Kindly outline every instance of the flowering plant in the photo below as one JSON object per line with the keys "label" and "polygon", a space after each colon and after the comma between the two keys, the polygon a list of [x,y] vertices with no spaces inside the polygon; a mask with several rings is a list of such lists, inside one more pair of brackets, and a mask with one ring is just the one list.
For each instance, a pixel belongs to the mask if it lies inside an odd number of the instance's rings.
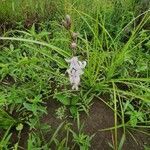
{"label": "flowering plant", "polygon": [[72,86],[72,89],[78,90],[78,87],[80,83],[80,76],[84,73],[83,71],[84,67],[85,69],[86,63],[84,60],[83,62],[79,61],[77,56],[75,56],[70,59],[66,60],[66,62],[70,63],[70,66],[68,70],[67,68],[67,72],[69,75],[70,82]]}
{"label": "flowering plant", "polygon": [[63,26],[68,30],[71,36],[72,42],[71,40],[70,48],[72,49],[73,57],[70,59],[66,59],[66,62],[70,63],[69,69],[67,69],[67,72],[69,76],[70,82],[72,86],[73,91],[74,90],[78,90],[78,87],[80,83],[80,76],[84,73],[83,70],[84,69],[86,65],[86,61],[81,62],[81,61],[78,60],[78,56],[74,56],[76,55],[77,42],[77,38],[78,34],[79,33],[71,32],[70,28],[71,30],[71,19],[69,15],[66,15],[65,21],[64,19],[62,22]]}

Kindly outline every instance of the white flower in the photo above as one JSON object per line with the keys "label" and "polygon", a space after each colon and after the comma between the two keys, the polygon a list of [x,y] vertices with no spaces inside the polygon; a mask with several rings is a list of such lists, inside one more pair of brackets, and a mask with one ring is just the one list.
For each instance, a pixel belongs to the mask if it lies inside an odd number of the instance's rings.
{"label": "white flower", "polygon": [[80,83],[80,76],[84,73],[83,71],[84,67],[85,69],[86,63],[84,60],[83,62],[79,61],[77,56],[75,56],[70,59],[65,61],[71,64],[70,65],[69,69],[67,69],[67,71],[69,75],[70,82],[72,86],[72,89],[78,90],[78,87]]}

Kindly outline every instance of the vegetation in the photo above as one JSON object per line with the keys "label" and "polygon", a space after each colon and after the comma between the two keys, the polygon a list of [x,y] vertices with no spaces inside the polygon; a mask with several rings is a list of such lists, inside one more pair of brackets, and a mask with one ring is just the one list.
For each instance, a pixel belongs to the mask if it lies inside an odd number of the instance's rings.
{"label": "vegetation", "polygon": [[[119,150],[124,149],[124,145],[128,142],[128,136],[134,139],[135,145],[139,142],[134,135],[134,133],[142,133],[143,135],[150,136],[150,47],[150,2],[147,0],[142,1],[134,0],[75,0],[59,0],[51,1],[45,0],[41,1],[29,0],[20,1],[14,0],[0,1],[0,20],[1,24],[0,29],[0,123],[0,149],[15,149],[24,149],[33,150],[42,149],[47,150],[52,149],[65,150],[76,149],[85,150],[92,149],[92,142],[97,133],[101,132],[111,131],[112,139],[107,143],[110,149]],[[86,119],[92,115],[90,109],[98,99],[99,103],[104,103],[107,109],[111,109],[115,124],[108,127],[99,128],[96,133],[90,134],[84,130],[85,126],[81,115],[86,115]],[[86,64],[79,88],[79,90],[72,90],[66,71],[69,67],[65,60],[71,58],[73,51],[70,47],[70,43],[72,38],[69,34],[74,32],[78,32],[76,55],[81,61],[85,60]],[[56,120],[51,122],[50,117],[48,122],[43,121],[44,116],[49,116],[49,107],[55,107],[51,104],[58,104],[58,106],[51,116],[55,116]],[[61,23],[67,13],[71,16],[71,26],[68,32]],[[150,143],[141,146],[146,150],[150,148]],[[23,139],[25,144],[21,143]]]}

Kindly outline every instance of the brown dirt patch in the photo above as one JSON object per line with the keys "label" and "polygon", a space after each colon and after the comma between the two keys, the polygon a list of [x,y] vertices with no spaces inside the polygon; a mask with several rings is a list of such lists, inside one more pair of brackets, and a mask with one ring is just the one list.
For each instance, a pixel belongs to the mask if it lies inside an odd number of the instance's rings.
{"label": "brown dirt patch", "polygon": [[[80,114],[80,118],[81,124],[84,123],[84,127],[83,130],[85,134],[91,135],[95,134],[91,142],[91,145],[90,150],[111,150],[110,145],[109,147],[108,143],[112,143],[113,135],[113,131],[107,131],[101,132],[98,130],[111,127],[114,125],[114,115],[111,109],[107,106],[101,101],[96,99],[90,109],[89,116],[83,112],[83,113]],[[61,122],[65,121],[63,120],[57,119],[55,113],[57,108],[58,108],[63,105],[58,102],[52,99],[51,99],[47,101],[47,108],[48,114],[41,118],[41,123],[45,123],[51,126],[54,131],[57,129]],[[125,144],[124,145],[123,150],[144,150],[144,145],[150,145],[150,137],[149,137],[144,134],[137,132],[132,132],[133,135],[137,142],[135,142],[131,136],[127,135]],[[24,125],[24,129],[21,133],[21,138],[19,144],[19,145],[25,149],[27,148],[27,142],[29,130],[29,127]],[[72,129],[77,132],[77,123],[71,119],[70,118],[65,120],[68,120],[66,121],[72,123]],[[11,143],[16,143],[18,138],[18,134],[19,133],[14,130]],[[120,138],[122,134],[122,130],[120,128],[118,131],[118,137]],[[47,133],[45,136],[45,139],[50,139],[51,134]],[[60,130],[60,138],[66,136],[66,134],[62,136],[63,131],[61,132]],[[77,150],[80,148],[76,148],[73,150]],[[0,136],[2,137],[1,133]],[[55,147],[52,148],[55,149]]]}
{"label": "brown dirt patch", "polygon": [[[96,99],[91,107],[88,117],[87,114],[83,113],[82,112],[80,117],[81,123],[84,123],[84,132],[89,135],[91,135],[95,134],[95,135],[92,140],[91,145],[91,150],[107,150],[111,149],[108,143],[112,143],[113,136],[113,132],[109,131],[100,132],[99,130],[102,129],[112,127],[114,124],[114,115],[111,109],[107,106],[101,101]],[[146,136],[146,135],[136,132],[137,133],[132,132],[132,133],[137,141],[137,143],[135,142],[131,136],[127,135],[125,144],[124,145],[123,150],[144,150],[144,144],[150,144],[150,137]],[[53,128],[57,128],[62,121],[56,118],[55,111],[55,110],[61,106],[61,104],[56,101],[52,100],[51,100],[47,102],[47,107],[48,115],[47,115],[42,118],[42,122],[47,123],[53,127]],[[73,127],[75,131],[77,129],[76,124],[76,123],[69,119],[70,122],[73,123]],[[122,134],[122,129],[118,130],[118,137],[120,138]]]}

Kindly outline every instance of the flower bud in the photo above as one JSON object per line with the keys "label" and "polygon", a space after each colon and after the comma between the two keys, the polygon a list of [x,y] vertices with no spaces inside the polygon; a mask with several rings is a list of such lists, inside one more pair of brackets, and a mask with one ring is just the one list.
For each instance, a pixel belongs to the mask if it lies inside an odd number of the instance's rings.
{"label": "flower bud", "polygon": [[72,35],[73,42],[74,40],[75,42],[78,36],[78,33],[73,32]]}
{"label": "flower bud", "polygon": [[72,42],[70,46],[72,50],[73,49],[76,49],[77,48],[77,44],[74,42]]}
{"label": "flower bud", "polygon": [[65,19],[67,24],[67,28],[65,28],[69,30],[71,27],[71,17],[68,15],[66,15]]}
{"label": "flower bud", "polygon": [[67,24],[65,20],[62,20],[62,25],[66,28],[67,28]]}
{"label": "flower bud", "polygon": [[65,15],[67,16],[65,18],[67,23],[71,23],[71,19],[69,15]]}

